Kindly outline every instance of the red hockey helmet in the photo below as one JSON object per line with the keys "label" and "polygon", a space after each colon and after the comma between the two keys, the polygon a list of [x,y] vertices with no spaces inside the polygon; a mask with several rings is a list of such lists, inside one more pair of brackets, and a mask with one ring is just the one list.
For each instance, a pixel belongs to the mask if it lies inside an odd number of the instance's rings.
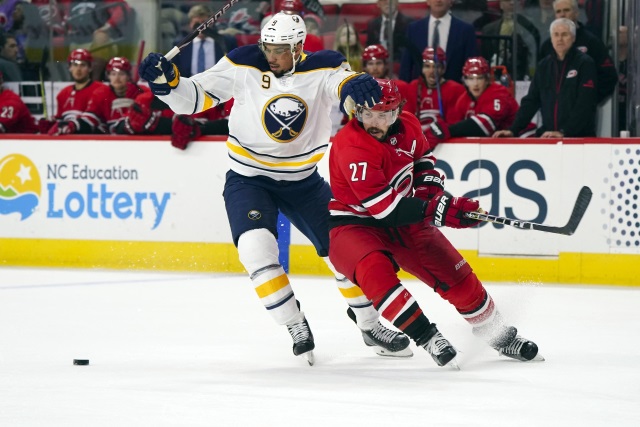
{"label": "red hockey helmet", "polygon": [[395,110],[399,108],[402,101],[402,96],[396,84],[393,80],[383,79],[376,79],[382,90],[382,95],[380,101],[371,109],[378,111],[390,111]]}
{"label": "red hockey helmet", "polygon": [[444,51],[441,47],[437,47],[434,51],[433,47],[428,47],[424,49],[422,54],[422,58],[424,62],[435,62],[437,58],[437,63],[441,63],[446,66],[446,55]]}
{"label": "red hockey helmet", "polygon": [[75,61],[80,61],[88,63],[90,65],[92,64],[93,60],[91,53],[88,50],[84,49],[74,49],[68,56],[68,64],[70,64]]}
{"label": "red hockey helmet", "polygon": [[298,14],[304,10],[304,5],[302,1],[303,0],[281,0],[277,9],[279,11],[286,11],[295,12]]}
{"label": "red hockey helmet", "polygon": [[132,68],[130,63],[128,59],[124,57],[114,57],[109,60],[106,66],[106,72],[110,72],[114,70],[119,71],[124,71],[130,73]]}
{"label": "red hockey helmet", "polygon": [[389,54],[386,48],[379,44],[367,46],[364,50],[362,54],[362,59],[363,63],[372,60],[385,60],[389,58]]}
{"label": "red hockey helmet", "polygon": [[481,57],[473,57],[468,59],[467,59],[463,67],[462,72],[463,76],[480,75],[490,75],[490,68],[485,58]]}

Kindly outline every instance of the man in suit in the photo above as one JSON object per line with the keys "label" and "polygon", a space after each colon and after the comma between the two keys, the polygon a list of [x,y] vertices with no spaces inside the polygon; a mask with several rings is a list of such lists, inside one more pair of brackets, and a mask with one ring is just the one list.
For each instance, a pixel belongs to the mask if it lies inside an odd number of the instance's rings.
{"label": "man in suit", "polygon": [[[178,68],[181,75],[186,77],[190,77],[210,68],[228,52],[237,47],[237,44],[234,37],[221,35],[216,32],[215,29],[207,29],[199,35],[172,60]],[[189,23],[189,29],[192,30],[204,22],[212,15],[212,11],[205,5],[201,4],[197,4],[190,9],[188,13]]]}
{"label": "man in suit", "polygon": [[391,47],[387,37],[391,28],[393,32],[392,44],[393,50],[393,61],[399,61],[407,45],[406,33],[408,25],[412,22],[411,18],[404,15],[397,10],[397,0],[378,0],[377,5],[382,14],[369,22],[367,28],[367,40],[366,45],[368,46],[380,44],[387,50]]}
{"label": "man in suit", "polygon": [[446,51],[447,65],[444,78],[461,82],[462,74],[462,68],[467,58],[479,56],[476,36],[473,26],[451,15],[450,10],[454,0],[426,0],[430,8],[430,14],[426,17],[410,24],[407,30],[408,46],[403,55],[400,70],[400,79],[408,82],[418,77],[422,67],[422,53],[426,47],[440,47]]}

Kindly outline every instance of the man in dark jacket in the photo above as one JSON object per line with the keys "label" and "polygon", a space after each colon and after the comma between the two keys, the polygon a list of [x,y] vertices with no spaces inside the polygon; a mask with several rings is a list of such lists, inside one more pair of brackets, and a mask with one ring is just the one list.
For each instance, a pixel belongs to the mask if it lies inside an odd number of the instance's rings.
{"label": "man in dark jacket", "polygon": [[426,47],[441,47],[446,53],[447,65],[444,78],[461,82],[463,65],[468,58],[479,56],[476,34],[473,26],[450,14],[450,10],[454,0],[427,0],[431,13],[426,17],[410,24],[407,31],[408,46],[403,55],[399,75],[400,79],[409,82],[419,76],[422,70],[422,53]]}
{"label": "man in dark jacket", "polygon": [[367,28],[367,39],[366,46],[381,44],[385,49],[390,50],[390,43],[387,41],[389,32],[392,28],[393,34],[392,44],[393,46],[393,57],[392,61],[399,61],[407,45],[406,33],[408,25],[412,22],[411,18],[401,13],[397,9],[397,3],[387,0],[378,0],[377,5],[381,12],[381,15],[369,21]]}
{"label": "man in dark jacket", "polygon": [[554,51],[539,63],[528,93],[521,101],[520,108],[510,129],[495,132],[493,137],[509,137],[516,135],[526,127],[539,109],[541,113],[543,123],[536,132],[536,136],[545,138],[584,137],[595,136],[596,122],[596,96],[597,79],[596,66],[592,58],[578,50],[575,45],[576,26],[572,20],[561,18],[551,23],[551,39]]}
{"label": "man in dark jacket", "polygon": [[[618,80],[618,74],[614,63],[608,52],[607,48],[599,38],[590,32],[578,21],[579,11],[576,0],[556,0],[553,4],[556,18],[566,18],[572,20],[576,26],[576,39],[574,44],[577,49],[591,57],[596,64],[598,77],[597,94],[597,102],[599,104],[613,94]],[[542,44],[539,57],[543,58],[552,52],[551,40],[547,40]]]}

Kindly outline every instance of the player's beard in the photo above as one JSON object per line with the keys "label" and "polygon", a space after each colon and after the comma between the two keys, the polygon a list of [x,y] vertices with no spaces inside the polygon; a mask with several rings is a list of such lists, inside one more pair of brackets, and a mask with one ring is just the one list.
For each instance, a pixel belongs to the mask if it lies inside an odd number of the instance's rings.
{"label": "player's beard", "polygon": [[372,137],[381,142],[385,140],[387,135],[386,132],[384,132],[380,129],[372,126],[366,129],[367,133],[371,135]]}

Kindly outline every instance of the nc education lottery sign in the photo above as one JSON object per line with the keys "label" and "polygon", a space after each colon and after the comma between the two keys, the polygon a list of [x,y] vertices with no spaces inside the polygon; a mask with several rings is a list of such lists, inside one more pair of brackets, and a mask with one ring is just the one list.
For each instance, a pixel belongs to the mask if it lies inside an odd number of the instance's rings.
{"label": "nc education lottery sign", "polygon": [[189,241],[227,241],[223,227],[206,227],[206,217],[216,210],[222,190],[222,178],[204,165],[197,156],[198,147],[189,155],[182,155],[166,141],[81,141],[22,140],[10,145],[4,141],[0,146],[0,237],[51,238],[98,240]]}

